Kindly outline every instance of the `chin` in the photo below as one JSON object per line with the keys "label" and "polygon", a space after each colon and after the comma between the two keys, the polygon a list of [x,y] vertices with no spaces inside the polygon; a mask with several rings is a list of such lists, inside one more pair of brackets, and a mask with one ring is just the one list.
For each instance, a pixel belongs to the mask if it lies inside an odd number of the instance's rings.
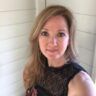
{"label": "chin", "polygon": [[48,56],[47,59],[51,60],[55,60],[61,58],[58,56]]}

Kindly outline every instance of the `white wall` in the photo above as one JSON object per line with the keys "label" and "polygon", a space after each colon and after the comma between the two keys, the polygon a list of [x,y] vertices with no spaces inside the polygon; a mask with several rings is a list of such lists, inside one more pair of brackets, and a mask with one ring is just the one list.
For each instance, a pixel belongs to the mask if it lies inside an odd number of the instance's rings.
{"label": "white wall", "polygon": [[[96,5],[96,0],[0,0],[0,96],[24,96],[24,89],[22,77],[22,74],[24,66],[24,63],[25,65],[28,54],[28,36],[31,30],[33,19],[34,21],[35,14],[37,14],[46,6],[53,4],[60,4],[69,7],[73,12],[77,20],[77,36],[76,40],[78,47],[79,54],[80,56],[80,60],[82,64],[93,77],[93,78],[96,77],[96,52],[96,10],[95,3]],[[91,74],[92,72],[93,74],[93,75]],[[93,70],[92,68],[93,66]]]}
{"label": "white wall", "polygon": [[[95,82],[95,86],[96,84],[96,41],[95,43],[95,48],[94,55],[93,68],[92,73],[92,77]],[[95,42],[96,40],[96,35],[95,37]]]}
{"label": "white wall", "polygon": [[26,64],[26,59],[28,55],[28,36],[30,32],[32,27],[32,23],[34,19],[36,13],[35,12],[35,0],[0,0],[0,96],[24,96],[24,89],[22,75],[23,70],[24,66],[25,62]]}
{"label": "white wall", "polygon": [[41,12],[46,6],[46,0],[35,0],[36,6],[36,15],[40,14],[38,13]]}
{"label": "white wall", "polygon": [[[96,41],[95,37],[96,39],[96,0],[45,0],[46,2],[46,6],[48,6],[54,4],[58,4],[63,5],[67,7],[71,10],[72,10],[73,13],[77,21],[77,27],[76,42],[79,55],[79,59],[81,63],[82,66],[88,71],[91,76],[92,76],[93,66],[95,66],[94,70],[96,70],[95,59],[96,59],[96,53],[95,51],[96,47],[95,45]],[[94,78],[93,79],[96,77],[96,75],[92,77]],[[93,63],[94,61],[95,63]]]}

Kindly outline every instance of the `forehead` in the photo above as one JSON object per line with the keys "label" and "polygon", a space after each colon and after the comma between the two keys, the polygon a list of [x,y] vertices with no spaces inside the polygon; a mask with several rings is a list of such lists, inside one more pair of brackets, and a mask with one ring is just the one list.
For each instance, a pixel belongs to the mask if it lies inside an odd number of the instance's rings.
{"label": "forehead", "polygon": [[62,16],[61,16],[57,15],[59,16],[54,16],[48,19],[44,26],[43,27],[43,28],[47,28],[45,27],[49,28],[51,27],[52,28],[56,27],[55,28],[61,27],[59,28],[65,28],[63,27],[68,28],[67,22],[65,18]]}

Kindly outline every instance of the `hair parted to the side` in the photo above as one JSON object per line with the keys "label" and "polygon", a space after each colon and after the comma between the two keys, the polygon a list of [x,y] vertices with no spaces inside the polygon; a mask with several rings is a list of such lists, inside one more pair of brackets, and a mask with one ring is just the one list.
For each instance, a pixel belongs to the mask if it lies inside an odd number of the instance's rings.
{"label": "hair parted to the side", "polygon": [[32,51],[31,56],[28,63],[25,67],[23,76],[24,80],[25,87],[26,89],[30,87],[35,85],[37,81],[41,79],[39,78],[42,78],[45,65],[45,64],[47,60],[45,56],[41,53],[38,42],[38,37],[44,25],[48,20],[50,18],[54,16],[55,16],[59,15],[64,17],[66,20],[68,25],[69,35],[69,44],[67,50],[65,51],[65,55],[64,55],[67,60],[69,60],[76,59],[76,55],[75,51],[74,40],[75,36],[74,38],[75,32],[75,24],[73,15],[69,9],[63,6],[59,5],[53,5],[49,6],[42,11],[37,17],[34,26],[33,24],[33,29],[31,34],[30,37],[30,42]]}

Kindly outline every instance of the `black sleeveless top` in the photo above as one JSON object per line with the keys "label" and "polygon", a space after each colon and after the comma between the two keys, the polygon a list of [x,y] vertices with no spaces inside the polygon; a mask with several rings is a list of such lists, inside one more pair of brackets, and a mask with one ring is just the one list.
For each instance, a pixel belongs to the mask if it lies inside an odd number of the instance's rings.
{"label": "black sleeveless top", "polygon": [[68,62],[68,63],[63,65],[63,66],[58,68],[48,67],[48,65],[45,69],[44,76],[44,78],[38,82],[37,86],[34,87],[41,90],[37,90],[39,91],[43,91],[41,93],[45,92],[46,93],[43,93],[47,95],[42,95],[38,94],[38,96],[68,96],[68,85],[71,79],[74,78],[75,75],[81,71],[85,71],[80,65],[75,62]]}

